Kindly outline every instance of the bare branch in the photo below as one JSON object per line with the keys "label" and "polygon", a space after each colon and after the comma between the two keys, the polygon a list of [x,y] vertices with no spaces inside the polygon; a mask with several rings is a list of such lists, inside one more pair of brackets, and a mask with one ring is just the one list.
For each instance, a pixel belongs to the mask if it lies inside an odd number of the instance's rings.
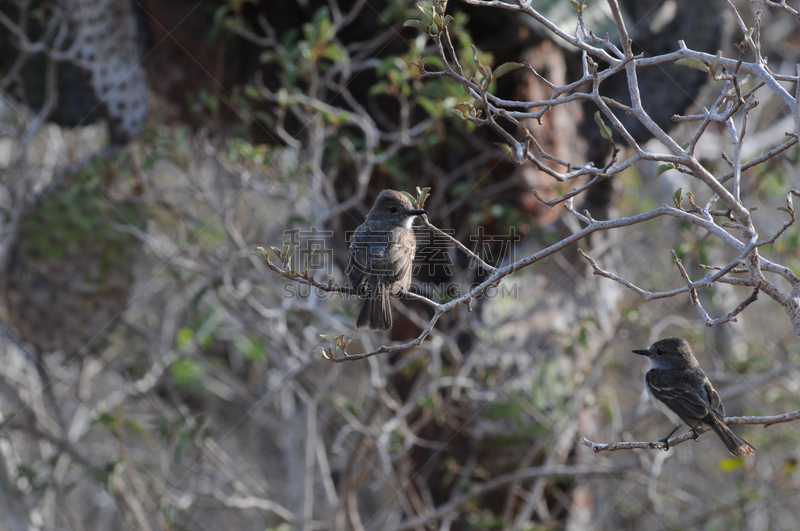
{"label": "bare branch", "polygon": [[497,268],[488,264],[481,258],[470,250],[458,240],[429,222],[427,215],[422,215],[420,218],[426,227],[433,232],[445,238],[466,255],[473,261],[480,265],[484,269],[490,272],[494,272]]}
{"label": "bare branch", "polygon": [[[596,453],[607,451],[613,451],[635,449],[667,449],[667,444],[658,441],[652,442],[628,442],[596,443],[582,437],[579,443],[586,446]],[[726,417],[724,421],[726,425],[751,424],[756,424],[763,425],[765,428],[774,424],[786,423],[791,422],[800,418],[800,410],[774,416],[764,416],[750,417],[746,416],[732,417]],[[667,441],[670,447],[674,446],[695,438],[695,434],[690,431]]]}

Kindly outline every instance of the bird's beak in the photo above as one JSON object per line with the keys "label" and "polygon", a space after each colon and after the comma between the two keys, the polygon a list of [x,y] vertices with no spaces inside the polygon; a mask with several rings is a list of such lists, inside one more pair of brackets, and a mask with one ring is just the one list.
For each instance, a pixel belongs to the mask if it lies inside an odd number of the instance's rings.
{"label": "bird's beak", "polygon": [[635,349],[637,350],[632,350],[633,353],[641,355],[648,356],[650,355],[650,353],[649,349]]}
{"label": "bird's beak", "polygon": [[416,210],[411,210],[407,212],[408,215],[421,216],[419,215],[427,214],[427,210],[419,209],[414,209]]}

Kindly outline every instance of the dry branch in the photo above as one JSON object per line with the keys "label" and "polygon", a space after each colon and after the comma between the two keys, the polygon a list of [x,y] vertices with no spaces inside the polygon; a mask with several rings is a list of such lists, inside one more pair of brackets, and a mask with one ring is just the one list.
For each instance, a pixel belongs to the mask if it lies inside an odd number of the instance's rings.
{"label": "dry branch", "polygon": [[[607,451],[613,451],[635,449],[667,449],[667,445],[661,441],[649,442],[629,442],[595,443],[583,437],[579,442],[596,453]],[[728,425],[747,424],[755,424],[762,425],[766,428],[774,424],[786,423],[791,422],[800,418],[800,410],[796,410],[791,412],[773,416],[757,416],[751,417],[747,416],[727,417],[723,421]],[[695,434],[690,431],[668,440],[669,447],[671,447],[695,438]]]}

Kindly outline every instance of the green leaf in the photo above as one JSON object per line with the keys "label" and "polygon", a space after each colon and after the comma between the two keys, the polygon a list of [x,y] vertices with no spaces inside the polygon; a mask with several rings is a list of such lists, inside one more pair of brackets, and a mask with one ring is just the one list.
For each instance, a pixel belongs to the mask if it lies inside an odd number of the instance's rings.
{"label": "green leaf", "polygon": [[712,75],[716,76],[718,68],[719,68],[719,61],[720,63],[722,53],[720,49],[718,51],[715,58],[712,62],[710,66],[710,70],[712,74]]}
{"label": "green leaf", "polygon": [[436,102],[428,98],[423,96],[419,96],[416,100],[417,102],[431,117],[436,118],[440,117],[442,113],[441,110],[441,106]]}
{"label": "green leaf", "polygon": [[416,187],[417,197],[415,202],[420,208],[424,208],[425,203],[429,195],[431,187],[423,187],[425,188]]}
{"label": "green leaf", "polygon": [[405,27],[411,27],[427,33],[428,31],[428,26],[420,20],[412,19],[410,20],[406,20],[403,25]]}
{"label": "green leaf", "polygon": [[425,1],[416,3],[416,8],[424,15],[427,27],[430,27],[433,22],[433,15],[434,13],[433,2]]}
{"label": "green leaf", "polygon": [[267,256],[267,252],[263,247],[259,246],[259,247],[255,248],[250,254],[258,257],[265,261],[268,259]]}
{"label": "green leaf", "polygon": [[281,87],[278,91],[276,95],[277,101],[280,106],[284,109],[288,104],[289,94],[285,87]]}
{"label": "green leaf", "polygon": [[671,163],[666,163],[668,164],[663,164],[661,165],[657,168],[656,179],[662,175],[665,171],[671,170],[675,168],[675,165]]}
{"label": "green leaf", "polygon": [[141,435],[148,433],[146,429],[143,425],[136,421],[132,420],[125,420],[124,425],[129,429]]}
{"label": "green leaf", "polygon": [[176,346],[178,349],[182,349],[188,345],[192,340],[194,334],[193,330],[189,328],[184,327],[179,329],[176,335]]}
{"label": "green leaf", "polygon": [[401,193],[407,197],[412,203],[412,204],[415,203],[416,199],[410,193],[405,191],[401,191]]}
{"label": "green leaf", "polygon": [[674,194],[673,196],[673,200],[676,207],[676,208],[681,209],[683,190],[682,188],[678,188]]}
{"label": "green leaf", "polygon": [[345,63],[349,62],[349,58],[344,50],[340,47],[334,44],[329,44],[322,50],[321,57],[325,58],[333,62]]}
{"label": "green leaf", "polygon": [[461,102],[456,104],[452,110],[452,112],[456,113],[462,120],[467,118],[470,114],[470,113],[474,108],[472,104],[468,102]]}
{"label": "green leaf", "polygon": [[677,60],[675,64],[682,66],[693,68],[707,73],[712,73],[708,65],[702,61],[698,59],[689,57],[685,57]]}
{"label": "green leaf", "polygon": [[570,2],[575,10],[576,12],[580,14],[583,10],[585,6],[585,0],[570,0]]}
{"label": "green leaf", "polygon": [[200,382],[204,376],[204,371],[203,367],[193,360],[189,359],[182,359],[172,364],[170,370],[176,384],[180,387],[193,383]]}
{"label": "green leaf", "polygon": [[249,337],[240,336],[234,340],[234,347],[242,354],[246,361],[251,362],[266,360],[268,356],[266,348],[257,336],[253,335]]}
{"label": "green leaf", "polygon": [[787,195],[786,203],[787,202],[786,207],[777,207],[778,210],[786,212],[791,216],[794,221],[795,217],[795,211],[793,207],[793,202],[792,197],[793,193],[790,191]]}
{"label": "green leaf", "polygon": [[513,152],[511,148],[511,147],[504,143],[497,142],[493,144],[498,147],[505,152],[507,156],[513,160]]}
{"label": "green leaf", "polygon": [[312,352],[312,354],[316,355],[321,356],[326,359],[329,360],[331,359],[327,349],[321,346],[317,346]]}
{"label": "green leaf", "polygon": [[473,55],[473,59],[479,72],[484,76],[487,87],[490,82],[492,78],[492,73],[491,68],[484,66],[480,61],[478,57],[478,50],[473,43],[472,47]]}
{"label": "green leaf", "polygon": [[514,70],[525,67],[525,63],[507,62],[497,67],[493,72],[493,78],[497,79],[503,75]]}
{"label": "green leaf", "polygon": [[332,344],[336,345],[337,343],[337,336],[334,335],[329,333],[330,334],[319,334],[319,337],[323,340]]}
{"label": "green leaf", "polygon": [[605,123],[599,111],[597,111],[594,116],[594,120],[597,124],[599,128],[601,136],[605,139],[611,139],[612,135],[611,131]]}
{"label": "green leaf", "polygon": [[255,111],[253,114],[254,117],[268,127],[274,127],[276,123],[275,117],[267,112],[261,111]]}
{"label": "green leaf", "polygon": [[259,91],[253,85],[247,84],[244,87],[244,92],[246,96],[252,99],[257,99],[261,96],[260,95]]}
{"label": "green leaf", "polygon": [[721,471],[725,473],[729,473],[734,472],[740,469],[744,464],[744,458],[740,457],[727,457],[721,459],[718,463],[718,467]]}

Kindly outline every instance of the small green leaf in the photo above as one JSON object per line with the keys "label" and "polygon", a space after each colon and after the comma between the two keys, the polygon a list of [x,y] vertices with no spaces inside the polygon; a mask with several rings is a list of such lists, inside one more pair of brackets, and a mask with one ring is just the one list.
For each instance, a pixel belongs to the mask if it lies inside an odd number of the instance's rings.
{"label": "small green leaf", "polygon": [[673,200],[676,207],[676,208],[681,209],[682,198],[683,194],[683,190],[682,188],[678,188],[674,194],[673,196]]}
{"label": "small green leaf", "polygon": [[417,197],[415,201],[420,208],[424,208],[425,203],[429,195],[431,187],[423,187],[425,188],[416,187]]}
{"label": "small green leaf", "polygon": [[191,341],[195,332],[189,328],[184,327],[179,329],[176,335],[176,348],[182,349],[188,345]]}
{"label": "small green leaf", "polygon": [[752,212],[757,210],[760,208],[757,205],[755,206],[748,207],[748,211]]}
{"label": "small green leaf", "polygon": [[473,59],[479,72],[483,75],[486,81],[486,85],[488,85],[492,78],[492,73],[491,68],[484,66],[479,60],[478,55],[478,51],[474,44],[472,46],[473,55]]}
{"label": "small green leaf", "polygon": [[505,152],[507,156],[513,160],[513,152],[511,148],[511,147],[504,143],[497,142],[493,144],[498,147]]}
{"label": "small green leaf", "polygon": [[675,168],[675,165],[671,163],[666,163],[668,164],[663,164],[658,167],[657,170],[656,175],[656,179],[662,175],[665,171],[671,170]]}
{"label": "small green leaf", "polygon": [[127,428],[143,436],[147,431],[145,427],[137,421],[133,420],[125,420],[124,423]]}
{"label": "small green leaf", "polygon": [[497,67],[493,72],[493,78],[496,79],[514,70],[525,67],[524,63],[511,62],[507,62]]}
{"label": "small green leaf", "polygon": [[688,57],[678,59],[675,63],[677,65],[693,68],[707,73],[711,73],[708,65],[699,59]]}
{"label": "small green leaf", "polygon": [[182,359],[177,361],[170,366],[170,371],[174,379],[175,383],[179,388],[189,384],[198,383],[203,379],[205,372],[202,366],[193,360],[189,359]]}
{"label": "small green leaf", "polygon": [[281,87],[277,92],[276,96],[278,104],[283,108],[287,106],[289,102],[289,94],[285,87]]}
{"label": "small green leaf", "polygon": [[787,203],[786,207],[777,207],[778,210],[786,212],[790,215],[793,220],[795,219],[795,211],[793,207],[792,192],[789,192],[786,199]]}
{"label": "small green leaf", "polygon": [[246,96],[252,99],[257,99],[261,96],[259,92],[253,85],[247,84],[244,87],[244,92]]}
{"label": "small green leaf", "polygon": [[717,71],[719,67],[719,61],[720,63],[722,53],[720,49],[718,51],[715,58],[712,62],[710,66],[710,70],[712,74],[712,75],[716,76],[717,75]]}
{"label": "small green leaf", "polygon": [[745,460],[741,457],[727,457],[721,459],[718,463],[718,467],[721,471],[725,473],[729,473],[734,472],[738,470],[743,467]]}
{"label": "small green leaf", "polygon": [[410,20],[406,20],[403,25],[405,27],[411,27],[427,33],[428,31],[428,26],[420,20],[412,19]]}
{"label": "small green leaf", "polygon": [[335,345],[337,341],[337,336],[334,335],[329,333],[330,334],[319,334],[319,337],[323,340],[330,343]]}
{"label": "small green leaf", "polygon": [[599,111],[597,111],[594,116],[594,120],[597,124],[599,128],[601,136],[605,139],[611,139],[612,135],[611,131],[605,123]]}
{"label": "small green leaf", "polygon": [[749,28],[747,32],[745,33],[744,38],[744,42],[746,42],[750,40],[754,32],[754,26],[753,28]]}
{"label": "small green leaf", "polygon": [[256,248],[250,253],[250,254],[258,257],[265,261],[268,259],[267,255],[267,251],[262,247],[260,246]]}
{"label": "small green leaf", "polygon": [[405,191],[401,191],[401,193],[407,197],[412,203],[412,204],[415,203],[416,199],[410,193]]}
{"label": "small green leaf", "polygon": [[453,116],[458,118],[463,121],[466,121],[468,115],[456,108],[452,108],[454,109],[450,109],[450,114],[451,112]]}
{"label": "small green leaf", "polygon": [[434,101],[429,98],[423,96],[419,96],[416,100],[417,102],[431,117],[436,118],[440,117],[442,114],[441,104]]}
{"label": "small green leaf", "polygon": [[330,357],[328,353],[327,349],[321,346],[317,346],[312,352],[312,354],[321,356],[326,359],[330,361]]}
{"label": "small green leaf", "polygon": [[453,112],[456,113],[463,119],[467,118],[472,110],[474,109],[473,105],[468,102],[460,102],[454,106]]}
{"label": "small green leaf", "polygon": [[583,10],[585,6],[585,0],[570,0],[570,2],[577,13],[580,14]]}

